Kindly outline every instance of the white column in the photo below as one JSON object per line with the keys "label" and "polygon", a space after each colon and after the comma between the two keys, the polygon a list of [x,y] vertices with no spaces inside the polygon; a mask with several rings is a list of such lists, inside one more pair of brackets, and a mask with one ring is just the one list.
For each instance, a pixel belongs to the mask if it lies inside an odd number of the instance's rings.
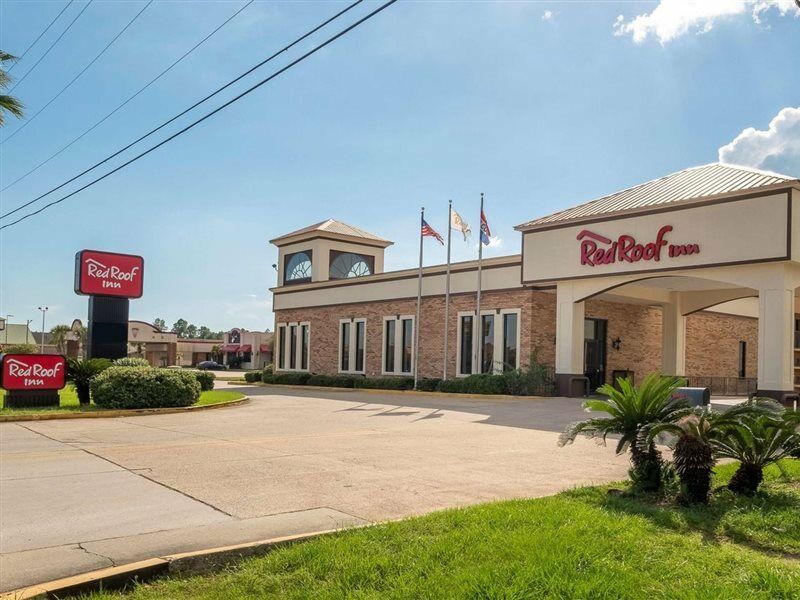
{"label": "white column", "polygon": [[584,302],[574,302],[575,292],[573,282],[559,282],[557,286],[556,344],[556,375],[582,375],[584,371]]}
{"label": "white column", "polygon": [[680,292],[670,292],[670,303],[662,305],[662,372],[667,375],[677,375],[682,376],[686,375],[685,368],[686,336],[685,325],[686,319],[683,313]]}
{"label": "white column", "polygon": [[785,286],[775,289],[759,289],[758,357],[758,390],[769,392],[789,392],[794,390],[793,361],[794,298],[794,290]]}

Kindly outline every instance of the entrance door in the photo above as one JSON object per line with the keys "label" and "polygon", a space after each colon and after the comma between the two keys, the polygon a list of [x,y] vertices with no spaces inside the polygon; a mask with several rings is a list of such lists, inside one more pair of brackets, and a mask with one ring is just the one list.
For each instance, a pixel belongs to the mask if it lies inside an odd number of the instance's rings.
{"label": "entrance door", "polygon": [[587,318],[585,321],[585,332],[584,349],[585,365],[584,372],[590,383],[590,388],[592,392],[605,383],[606,367],[606,343],[607,321],[600,319],[593,319]]}

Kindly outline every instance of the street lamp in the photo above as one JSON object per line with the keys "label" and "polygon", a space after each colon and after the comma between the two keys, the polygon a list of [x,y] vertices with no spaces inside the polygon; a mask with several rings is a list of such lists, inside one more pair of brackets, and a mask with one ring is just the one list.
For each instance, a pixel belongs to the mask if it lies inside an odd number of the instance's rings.
{"label": "street lamp", "polygon": [[8,344],[8,331],[9,319],[15,315],[10,314],[6,314],[5,317],[5,344]]}
{"label": "street lamp", "polygon": [[46,313],[50,308],[46,306],[41,308],[41,306],[37,308],[42,312],[42,320],[41,343],[41,353],[44,354],[44,345],[45,325],[45,321]]}

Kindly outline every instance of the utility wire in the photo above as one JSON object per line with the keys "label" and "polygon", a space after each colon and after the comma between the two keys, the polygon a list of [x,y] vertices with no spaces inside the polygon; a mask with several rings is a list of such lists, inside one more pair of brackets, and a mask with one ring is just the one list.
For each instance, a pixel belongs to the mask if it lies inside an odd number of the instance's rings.
{"label": "utility wire", "polygon": [[10,140],[26,127],[40,114],[46,109],[81,77],[125,32],[153,2],[155,0],[149,0],[145,5],[109,42],[81,71],[41,108],[23,123],[12,133],[5,139],[4,143]]}
{"label": "utility wire", "polygon": [[[72,3],[75,0],[69,0],[59,13],[55,16],[47,26],[31,44],[27,48],[18,58],[18,60],[22,60],[25,56],[31,49],[44,35],[53,25]],[[15,62],[9,67],[8,72],[10,72],[15,67],[17,63]]]}
{"label": "utility wire", "polygon": [[9,93],[13,91],[17,86],[23,82],[32,71],[36,68],[55,46],[71,28],[74,24],[86,10],[88,6],[92,4],[93,0],[89,0],[89,1],[69,24],[66,29],[62,32],[45,52],[23,76],[9,89]]}
{"label": "utility wire", "polygon": [[68,180],[31,200],[0,216],[1,220],[38,201],[79,178],[124,152],[133,146],[176,120],[237,82],[262,66],[306,39],[365,0],[355,0],[354,2],[284,47],[224,85],[198,101],[191,106],[164,122],[132,142]]}
{"label": "utility wire", "polygon": [[29,213],[10,223],[0,226],[0,230],[6,229],[48,209],[54,205],[58,204],[117,172],[169,142],[206,120],[300,63],[320,50],[324,48],[384,10],[399,0],[388,0],[388,1],[347,27],[281,68],[207,114],[143,152],[123,163],[110,171],[57,200],[51,202],[33,212]]}
{"label": "utility wire", "polygon": [[67,144],[34,167],[1,189],[0,191],[4,191],[26,178],[66,150],[100,125],[143,92],[198,48],[255,1],[250,0],[196,44],[132,95],[82,133],[73,139]]}

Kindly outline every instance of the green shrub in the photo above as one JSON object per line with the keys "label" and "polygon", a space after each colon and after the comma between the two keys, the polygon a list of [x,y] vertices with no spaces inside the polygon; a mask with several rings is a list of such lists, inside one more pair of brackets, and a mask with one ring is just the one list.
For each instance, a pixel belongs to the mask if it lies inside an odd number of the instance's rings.
{"label": "green shrub", "polygon": [[[418,380],[417,385],[417,391],[424,391],[435,392],[440,390],[442,383],[442,378],[424,378]],[[411,385],[413,388],[413,378],[411,381]]]}
{"label": "green shrub", "polygon": [[402,390],[409,390],[413,388],[413,378],[407,377],[387,377],[383,378],[366,378],[356,381],[356,387],[360,388],[371,389]]}
{"label": "green shrub", "polygon": [[215,374],[211,372],[205,371],[195,371],[194,375],[197,381],[200,385],[201,391],[209,391],[214,389]]}
{"label": "green shrub", "polygon": [[104,408],[130,409],[147,408],[181,407],[192,405],[199,399],[201,388],[197,378],[190,372],[161,369],[150,367],[120,367],[114,366],[105,370],[94,378],[91,383],[91,391],[95,404]]}
{"label": "green shrub", "polygon": [[90,385],[93,379],[101,373],[112,366],[112,360],[104,358],[96,358],[79,360],[71,358],[67,360],[67,377],[74,384],[80,405],[88,405],[90,402]]}
{"label": "green shrub", "polygon": [[482,374],[474,374],[465,378],[457,379],[449,379],[441,382],[439,388],[441,392],[457,393],[480,394],[509,394],[506,378],[502,375]]}
{"label": "green shrub", "polygon": [[149,367],[150,363],[146,359],[138,357],[125,357],[123,358],[116,359],[112,362],[114,366],[139,367]]}
{"label": "green shrub", "polygon": [[274,374],[274,365],[272,364],[267,364],[263,370],[264,373]]}
{"label": "green shrub", "polygon": [[4,345],[0,348],[0,354],[35,354],[39,353],[39,346],[32,344],[10,344]]}
{"label": "green shrub", "polygon": [[263,371],[249,371],[244,373],[244,378],[246,382],[250,383],[254,383],[262,381]]}
{"label": "green shrub", "polygon": [[266,371],[262,377],[262,381],[265,383],[269,383],[285,385],[305,385],[311,376],[309,373],[295,372],[272,374],[267,374]]}
{"label": "green shrub", "polygon": [[359,380],[364,379],[359,377],[348,375],[320,375],[311,375],[304,384],[308,385],[344,388],[355,388]]}

